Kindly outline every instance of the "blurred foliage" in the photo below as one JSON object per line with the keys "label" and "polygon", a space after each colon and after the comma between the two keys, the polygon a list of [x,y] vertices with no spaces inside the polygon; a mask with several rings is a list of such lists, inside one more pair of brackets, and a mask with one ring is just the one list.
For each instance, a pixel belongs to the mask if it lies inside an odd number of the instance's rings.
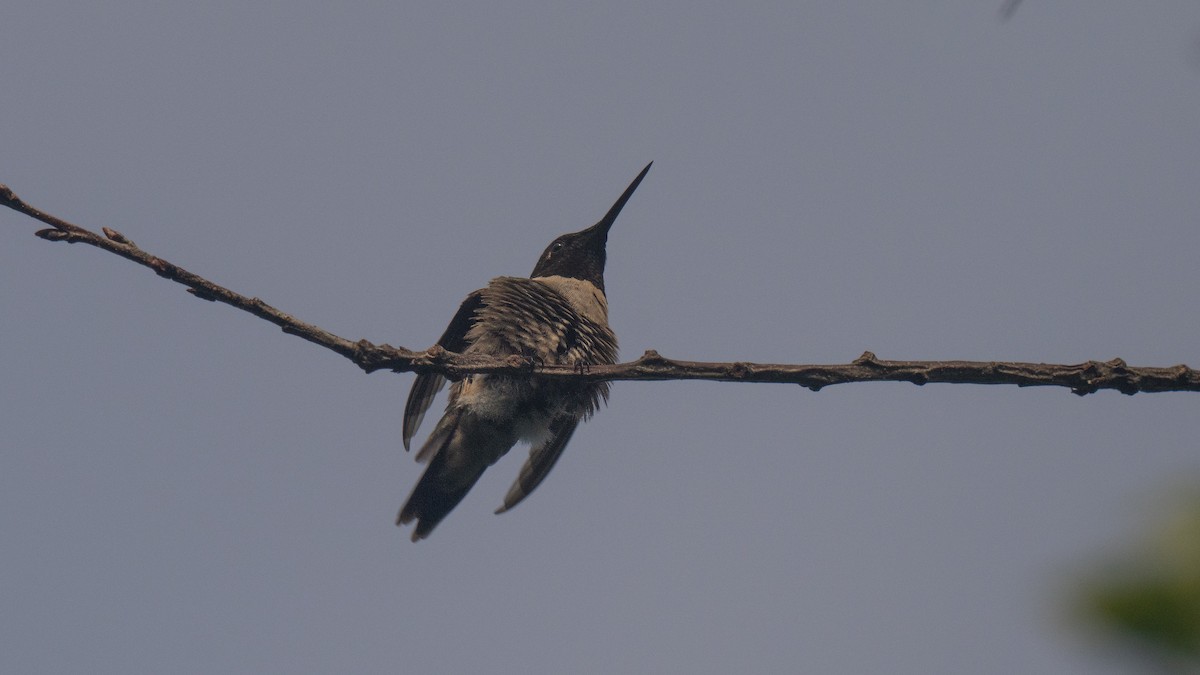
{"label": "blurred foliage", "polygon": [[1076,613],[1083,623],[1106,637],[1107,641],[1128,645],[1168,670],[1200,673],[1200,484],[1171,494],[1165,514],[1142,543],[1099,571],[1093,572],[1083,581],[1076,598]]}

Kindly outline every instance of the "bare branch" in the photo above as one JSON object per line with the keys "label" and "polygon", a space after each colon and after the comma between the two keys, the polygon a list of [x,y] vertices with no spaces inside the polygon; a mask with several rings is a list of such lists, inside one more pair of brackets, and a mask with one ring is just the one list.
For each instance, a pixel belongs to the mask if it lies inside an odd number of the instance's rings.
{"label": "bare branch", "polygon": [[1131,395],[1139,392],[1200,391],[1200,372],[1183,365],[1168,367],[1131,367],[1120,359],[1065,365],[1013,362],[950,361],[887,361],[867,352],[850,364],[822,365],[694,362],[668,359],[651,350],[633,362],[583,368],[534,364],[523,358],[493,359],[454,354],[435,346],[421,353],[364,340],[350,341],[288,315],[261,300],[240,295],[143,250],[118,231],[105,227],[102,236],[37,209],[17,197],[6,185],[0,184],[0,203],[53,227],[34,233],[45,240],[88,244],[111,252],[154,270],[158,275],[185,285],[197,298],[225,303],[275,324],[285,331],[345,356],[368,373],[383,369],[399,372],[437,372],[456,380],[471,374],[535,374],[542,377],[588,381],[704,380],[729,382],[797,384],[816,391],[833,384],[870,381],[893,381],[917,384],[942,383],[1009,384],[1020,386],[1060,386],[1082,396],[1107,388]]}

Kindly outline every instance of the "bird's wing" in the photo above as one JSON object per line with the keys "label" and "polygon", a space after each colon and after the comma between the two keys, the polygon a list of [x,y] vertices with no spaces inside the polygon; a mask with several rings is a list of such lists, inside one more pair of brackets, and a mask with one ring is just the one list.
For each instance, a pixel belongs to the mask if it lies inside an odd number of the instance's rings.
{"label": "bird's wing", "polygon": [[[421,374],[416,377],[405,406],[402,437],[405,450],[409,449],[411,439],[418,429],[433,399],[445,383],[445,378],[437,374]],[[467,333],[474,323],[477,310],[483,306],[482,291],[474,291],[464,300],[437,344],[448,351],[461,353],[467,345]]]}
{"label": "bird's wing", "polygon": [[504,499],[503,505],[496,511],[497,514],[505,512],[518,504],[534,490],[547,475],[558,459],[574,432],[580,420],[576,417],[560,417],[550,425],[551,437],[541,444],[532,448],[528,459],[523,466],[517,479],[510,488]]}

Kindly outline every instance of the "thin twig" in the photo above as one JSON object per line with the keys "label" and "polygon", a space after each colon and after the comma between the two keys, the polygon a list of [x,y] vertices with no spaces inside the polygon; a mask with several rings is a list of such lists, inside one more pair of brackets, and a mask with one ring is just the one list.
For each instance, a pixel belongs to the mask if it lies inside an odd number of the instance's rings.
{"label": "thin twig", "polygon": [[999,11],[999,16],[1002,21],[1006,21],[1012,19],[1023,0],[1005,0],[1005,1]]}
{"label": "thin twig", "polygon": [[537,375],[546,378],[592,381],[702,380],[730,382],[797,384],[816,391],[833,384],[872,381],[908,382],[919,385],[936,383],[1010,384],[1020,386],[1062,386],[1081,396],[1107,388],[1131,395],[1139,392],[1200,391],[1200,372],[1183,365],[1168,367],[1133,367],[1118,359],[1069,365],[1010,362],[953,361],[887,361],[867,352],[850,364],[823,365],[695,362],[667,359],[651,349],[634,361],[612,365],[594,365],[581,370],[575,367],[533,364],[524,358],[493,359],[450,353],[436,346],[421,352],[361,340],[353,342],[290,316],[257,298],[240,295],[143,250],[119,232],[105,227],[103,236],[36,209],[16,196],[7,186],[0,184],[0,203],[52,227],[34,233],[45,240],[88,244],[111,252],[154,270],[158,275],[185,285],[197,298],[226,303],[279,326],[284,331],[343,355],[368,373],[384,369],[400,372],[440,373],[455,380],[471,374]]}

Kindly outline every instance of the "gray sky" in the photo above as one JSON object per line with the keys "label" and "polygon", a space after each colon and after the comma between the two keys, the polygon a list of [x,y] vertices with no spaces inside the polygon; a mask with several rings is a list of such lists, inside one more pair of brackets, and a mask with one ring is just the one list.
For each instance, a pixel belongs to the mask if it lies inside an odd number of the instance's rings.
{"label": "gray sky", "polygon": [[[33,204],[89,227],[113,226],[151,252],[346,337],[423,348],[436,340],[464,295],[497,275],[525,275],[553,236],[593,224],[647,160],[656,164],[611,233],[607,279],[611,318],[628,360],[650,347],[674,358],[838,363],[871,349],[882,358],[1075,361],[1121,357],[1136,365],[1200,364],[1196,296],[1200,222],[1200,4],[1030,0],[1005,24],[995,2],[719,3],[474,3],[8,3],[0,29],[1,179]],[[1133,537],[1156,493],[1200,472],[1195,394],[1123,395],[956,385],[854,384],[815,393],[793,386],[618,382],[609,407],[582,428],[547,482],[514,512],[491,515],[520,466],[524,446],[494,467],[430,540],[414,545],[392,519],[422,469],[400,447],[401,410],[412,375],[362,374],[348,362],[228,307],[195,301],[180,288],[106,252],[34,239],[38,223],[4,210],[0,225],[0,671],[132,673],[520,672],[1117,673],[1129,665],[1065,629],[1065,598],[1077,575]]]}

